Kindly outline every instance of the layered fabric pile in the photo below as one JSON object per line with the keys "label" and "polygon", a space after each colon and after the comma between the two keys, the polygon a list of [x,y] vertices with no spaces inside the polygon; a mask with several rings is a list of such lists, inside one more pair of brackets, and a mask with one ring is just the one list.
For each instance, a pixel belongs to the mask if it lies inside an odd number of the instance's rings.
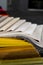
{"label": "layered fabric pile", "polygon": [[0,15],[0,59],[20,59],[27,58],[40,57],[43,53],[42,54],[43,48],[43,43],[40,42],[43,41],[42,30],[43,32],[43,25],[41,25],[33,24],[32,22],[28,22],[24,19],[20,19],[20,17],[15,17],[17,18],[13,17],[5,16]]}

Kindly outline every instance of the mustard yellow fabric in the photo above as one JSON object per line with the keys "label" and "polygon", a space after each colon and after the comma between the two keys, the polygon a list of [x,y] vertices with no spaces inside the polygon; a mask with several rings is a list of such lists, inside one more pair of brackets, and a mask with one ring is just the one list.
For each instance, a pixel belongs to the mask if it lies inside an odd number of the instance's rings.
{"label": "mustard yellow fabric", "polygon": [[[16,38],[0,38],[0,58],[4,58],[7,54],[8,56],[13,57],[14,54],[14,58],[16,57],[17,54],[17,57],[20,56],[20,58],[23,57],[25,58],[25,57],[39,57],[40,55],[39,55],[39,52],[36,50],[36,48],[32,45],[32,43],[29,42],[26,42],[25,40],[16,39]],[[15,53],[13,54],[13,53]],[[10,54],[10,55],[9,55]]]}
{"label": "mustard yellow fabric", "polygon": [[27,46],[27,45],[31,46],[31,43],[29,42],[25,42],[25,40],[22,40],[14,38],[0,38],[0,47],[11,46]]}

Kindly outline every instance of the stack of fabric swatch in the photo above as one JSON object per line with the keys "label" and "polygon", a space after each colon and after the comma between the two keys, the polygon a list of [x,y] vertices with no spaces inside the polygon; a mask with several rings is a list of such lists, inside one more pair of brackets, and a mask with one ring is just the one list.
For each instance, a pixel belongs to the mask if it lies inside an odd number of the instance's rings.
{"label": "stack of fabric swatch", "polygon": [[[30,34],[33,33],[35,29],[38,29],[36,27],[40,28],[38,26],[41,26],[39,25],[37,26],[37,24],[34,24],[30,22],[26,22],[26,20],[23,20],[18,17],[18,18],[11,17],[7,16],[4,16],[0,15],[0,59],[16,59],[29,58],[36,57],[40,57],[39,49],[39,45],[40,47],[42,46],[38,43],[41,43],[36,40],[38,39],[34,39],[36,38]],[[17,28],[16,29],[17,29],[16,32],[13,30],[16,26]],[[20,31],[18,31],[17,27],[18,28],[19,27],[20,27]],[[25,29],[27,30],[24,32],[23,32]],[[12,30],[10,30],[11,27]],[[20,26],[21,24],[21,28]],[[9,27],[10,25],[10,29]],[[28,29],[25,28],[27,28],[28,27]],[[22,29],[22,33],[21,31]],[[38,45],[38,49],[37,47]],[[25,27],[25,25],[26,25],[26,26]],[[30,29],[29,27],[30,26]],[[32,29],[31,30],[31,28],[32,28]],[[7,31],[6,32],[6,30],[7,30]],[[8,31],[9,30],[11,31]],[[40,30],[39,29],[39,31],[40,31]],[[30,36],[29,37],[29,35],[30,35]],[[31,38],[31,36],[32,36],[32,37]],[[38,37],[38,36],[37,35],[37,37]],[[33,37],[34,37],[34,38],[33,39]]]}

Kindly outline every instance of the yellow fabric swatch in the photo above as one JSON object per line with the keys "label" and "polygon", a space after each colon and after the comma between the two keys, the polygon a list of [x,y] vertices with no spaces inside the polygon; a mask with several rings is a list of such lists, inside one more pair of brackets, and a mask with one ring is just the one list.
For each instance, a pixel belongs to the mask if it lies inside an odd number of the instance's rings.
{"label": "yellow fabric swatch", "polygon": [[[7,58],[12,58],[10,57],[14,58],[14,59],[19,57],[20,58],[35,57],[39,57],[40,56],[38,51],[37,50],[32,44],[33,43],[27,42],[24,40],[22,40],[14,38],[0,38],[0,59]],[[17,56],[17,57],[16,58],[16,56]]]}
{"label": "yellow fabric swatch", "polygon": [[31,45],[31,43],[29,42],[24,41],[26,40],[22,40],[14,38],[0,38],[0,47],[11,46],[24,46]]}

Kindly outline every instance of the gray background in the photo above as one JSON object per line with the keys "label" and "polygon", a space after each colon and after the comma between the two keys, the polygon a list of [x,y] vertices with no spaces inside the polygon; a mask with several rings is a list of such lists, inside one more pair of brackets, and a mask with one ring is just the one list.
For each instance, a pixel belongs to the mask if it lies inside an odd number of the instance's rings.
{"label": "gray background", "polygon": [[7,0],[0,0],[0,7],[1,5],[3,9],[7,10]]}
{"label": "gray background", "polygon": [[[0,0],[0,6],[4,7],[3,8],[3,9],[7,10],[11,9],[10,10],[20,9],[18,10],[26,10],[28,7],[28,0]],[[12,2],[9,6],[10,1],[12,1]]]}

